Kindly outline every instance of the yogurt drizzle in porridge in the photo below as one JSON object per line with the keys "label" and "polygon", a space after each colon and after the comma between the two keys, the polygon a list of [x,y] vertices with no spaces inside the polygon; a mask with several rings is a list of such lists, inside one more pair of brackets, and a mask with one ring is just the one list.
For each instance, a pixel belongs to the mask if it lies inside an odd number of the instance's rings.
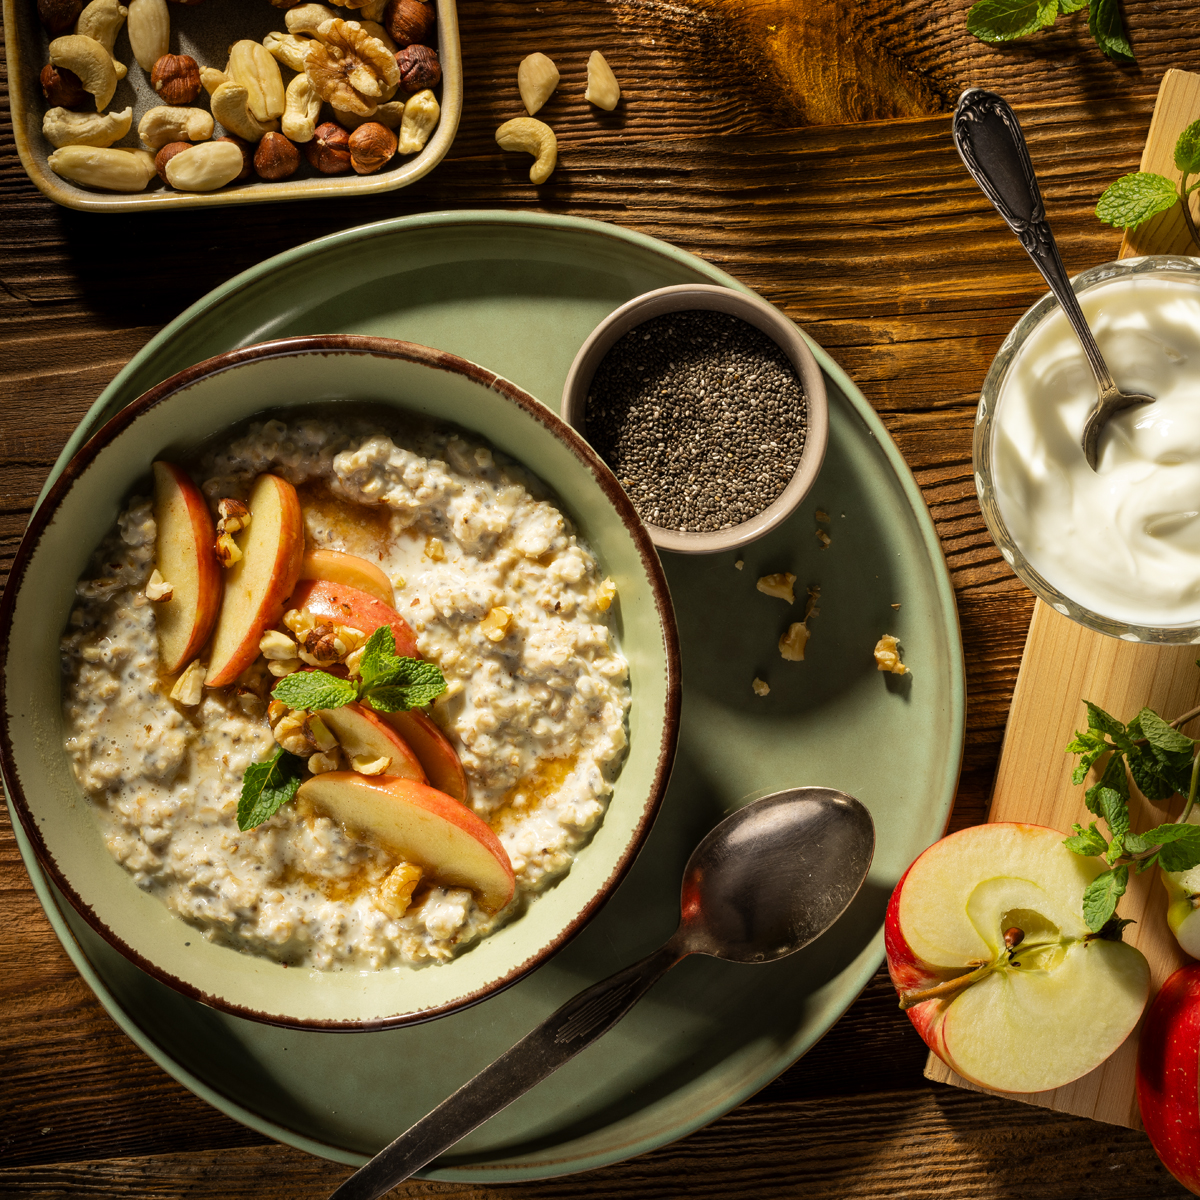
{"label": "yogurt drizzle in porridge", "polygon": [[[498,463],[487,447],[445,430],[417,431],[396,440],[372,426],[300,419],[260,423],[201,459],[197,476],[212,508],[223,497],[245,498],[257,476],[268,471],[295,484],[301,498],[308,546],[349,552],[378,564],[394,583],[397,609],[413,628],[421,655],[440,666],[448,686],[429,713],[456,747],[468,778],[470,806],[496,831],[517,877],[514,901],[498,915],[486,912],[469,889],[424,882],[400,919],[376,905],[380,886],[397,861],[392,854],[308,807],[291,802],[254,830],[238,831],[236,814],[243,774],[275,746],[263,711],[273,680],[260,659],[233,688],[207,689],[199,705],[186,709],[169,699],[173,678],[160,677],[154,611],[143,593],[154,565],[156,532],[151,501],[134,497],[96,554],[62,640],[66,745],[79,785],[94,803],[109,850],[141,885],[214,940],[300,966],[361,969],[445,959],[521,911],[534,894],[564,872],[603,814],[626,743],[627,667],[605,622],[612,589],[562,514],[519,467]],[[484,618],[501,606],[513,614],[501,640],[488,638]]]}

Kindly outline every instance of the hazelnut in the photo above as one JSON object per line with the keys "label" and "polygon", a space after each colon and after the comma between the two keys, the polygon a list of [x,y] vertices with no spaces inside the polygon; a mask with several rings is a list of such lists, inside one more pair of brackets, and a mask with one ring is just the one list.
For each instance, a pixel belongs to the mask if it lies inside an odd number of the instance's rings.
{"label": "hazelnut", "polygon": [[436,19],[435,7],[420,0],[390,0],[384,12],[382,23],[398,46],[403,47],[416,43],[426,42],[431,39]]}
{"label": "hazelnut", "polygon": [[49,105],[69,109],[83,108],[91,100],[91,96],[84,90],[80,78],[73,72],[63,67],[56,67],[48,63],[41,71],[39,79],[43,93]]}
{"label": "hazelnut", "polygon": [[243,169],[232,182],[240,182],[250,177],[254,164],[254,158],[253,149],[249,143],[243,139],[232,135],[228,135],[214,140],[228,142],[239,147],[243,155]]}
{"label": "hazelnut", "polygon": [[351,168],[351,157],[348,145],[349,136],[346,130],[331,122],[326,122],[317,127],[312,140],[305,145],[305,154],[310,165],[322,174],[334,175],[348,172]]}
{"label": "hazelnut", "polygon": [[401,74],[400,86],[408,95],[437,86],[441,79],[441,70],[437,52],[429,46],[412,44],[396,52],[396,60]]}
{"label": "hazelnut", "polygon": [[374,122],[366,122],[351,133],[348,142],[353,170],[360,175],[371,173],[381,168],[394,156],[397,148],[397,137],[393,132],[380,123]]}
{"label": "hazelnut", "polygon": [[151,85],[168,105],[188,105],[198,96],[201,86],[199,67],[196,61],[188,55],[165,54],[155,61],[151,74]]}
{"label": "hazelnut", "polygon": [[156,171],[164,183],[168,182],[165,171],[167,163],[176,155],[192,147],[192,143],[184,141],[178,141],[166,144],[157,151],[154,162]]}
{"label": "hazelnut", "polygon": [[83,8],[83,0],[37,0],[37,11],[44,27],[51,37],[56,37],[71,31]]}
{"label": "hazelnut", "polygon": [[291,176],[299,168],[300,156],[297,147],[283,134],[276,132],[267,132],[260,141],[253,158],[254,169],[261,178],[267,180],[279,180]]}

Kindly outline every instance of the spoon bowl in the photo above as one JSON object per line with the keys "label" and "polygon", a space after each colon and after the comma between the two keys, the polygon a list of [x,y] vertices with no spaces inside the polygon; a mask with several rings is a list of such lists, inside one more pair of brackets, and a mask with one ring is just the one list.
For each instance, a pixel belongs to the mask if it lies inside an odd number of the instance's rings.
{"label": "spoon bowl", "polygon": [[684,957],[695,952],[744,964],[774,961],[805,947],[829,928],[851,904],[867,876],[874,850],[874,825],[864,805],[847,794],[823,787],[802,787],[775,793],[752,803],[725,818],[702,840],[685,865],[679,927],[669,941],[639,962],[582,991],[383,1150],[333,1192],[329,1200],[377,1200],[552,1073],[617,1023],[655,982]]}

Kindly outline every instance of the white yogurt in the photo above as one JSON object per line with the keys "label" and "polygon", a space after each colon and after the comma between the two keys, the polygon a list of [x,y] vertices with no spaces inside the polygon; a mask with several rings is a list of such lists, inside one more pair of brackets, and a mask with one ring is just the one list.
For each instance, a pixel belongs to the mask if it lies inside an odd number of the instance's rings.
{"label": "white yogurt", "polygon": [[1142,276],[1119,278],[1089,290],[1080,303],[1119,388],[1156,397],[1156,403],[1128,409],[1111,420],[1101,438],[1098,471],[1089,469],[1081,447],[1082,428],[1098,393],[1081,346],[1058,307],[1030,335],[1012,363],[998,396],[992,436],[992,474],[998,505],[1011,536],[1028,562],[1059,592],[1099,615],[1136,625],[1160,627],[1200,623],[1200,285],[1185,278]]}

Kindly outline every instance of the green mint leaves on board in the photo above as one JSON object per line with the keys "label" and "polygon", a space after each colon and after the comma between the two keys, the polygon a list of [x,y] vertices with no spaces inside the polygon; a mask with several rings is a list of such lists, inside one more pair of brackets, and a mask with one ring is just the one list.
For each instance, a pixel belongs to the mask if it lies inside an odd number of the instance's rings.
{"label": "green mint leaves on board", "polygon": [[249,830],[269,819],[284,804],[293,798],[300,785],[300,773],[303,763],[301,759],[285,752],[281,746],[276,745],[272,754],[264,761],[252,764],[245,773],[237,814],[238,828],[243,831]]}
{"label": "green mint leaves on board", "polygon": [[[1072,774],[1072,783],[1082,784],[1092,770],[1100,769],[1100,778],[1085,791],[1085,806],[1107,826],[1107,838],[1095,820],[1086,829],[1078,823],[1063,843],[1077,855],[1100,858],[1108,867],[1094,879],[1084,893],[1084,916],[1089,928],[1098,936],[1109,936],[1104,932],[1114,922],[1128,923],[1114,917],[1115,909],[1128,884],[1130,865],[1140,873],[1157,864],[1167,871],[1183,871],[1200,864],[1200,826],[1186,823],[1196,796],[1198,743],[1149,708],[1144,708],[1126,725],[1091,702],[1085,702],[1088,728],[1076,732],[1066,751],[1079,757]],[[1139,835],[1131,831],[1129,811],[1129,777],[1149,800],[1164,800],[1179,792],[1189,799],[1180,821],[1164,824]]]}
{"label": "green mint leaves on board", "polygon": [[359,666],[359,678],[342,679],[320,670],[296,672],[283,678],[271,694],[293,709],[315,710],[340,707],[358,700],[377,711],[387,713],[426,706],[445,690],[445,680],[439,668],[431,662],[396,655],[393,631],[386,625],[375,630],[365,644]]}
{"label": "green mint leaves on board", "polygon": [[1021,38],[1052,26],[1059,15],[1068,15],[1088,8],[1088,28],[1102,52],[1111,59],[1133,62],[1134,57],[1117,0],[1066,0],[978,0],[968,12],[967,31],[984,42],[1001,44]]}
{"label": "green mint leaves on board", "polygon": [[1174,163],[1181,176],[1178,183],[1162,175],[1149,172],[1128,174],[1118,179],[1105,190],[1096,207],[1095,214],[1102,222],[1125,229],[1134,228],[1181,203],[1183,217],[1193,242],[1200,248],[1200,237],[1191,214],[1189,197],[1200,185],[1200,181],[1189,183],[1191,177],[1200,173],[1200,119],[1186,127],[1177,138],[1174,154]]}

